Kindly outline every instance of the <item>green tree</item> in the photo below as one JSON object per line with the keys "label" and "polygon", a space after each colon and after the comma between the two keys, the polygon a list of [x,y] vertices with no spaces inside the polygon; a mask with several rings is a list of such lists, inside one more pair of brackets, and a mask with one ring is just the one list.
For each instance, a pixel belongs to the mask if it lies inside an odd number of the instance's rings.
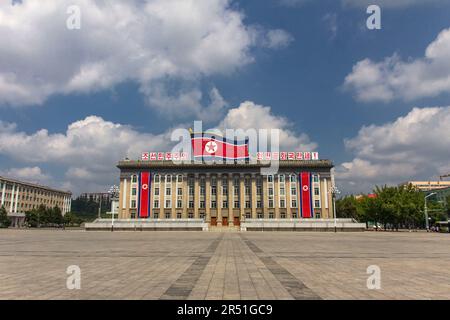
{"label": "green tree", "polygon": [[347,196],[336,200],[336,216],[339,218],[352,218],[358,220],[359,220],[358,212],[357,207],[357,201],[354,196],[350,195],[352,196]]}
{"label": "green tree", "polygon": [[7,216],[7,212],[3,205],[0,209],[0,228],[5,228],[9,227],[11,223],[11,219]]}

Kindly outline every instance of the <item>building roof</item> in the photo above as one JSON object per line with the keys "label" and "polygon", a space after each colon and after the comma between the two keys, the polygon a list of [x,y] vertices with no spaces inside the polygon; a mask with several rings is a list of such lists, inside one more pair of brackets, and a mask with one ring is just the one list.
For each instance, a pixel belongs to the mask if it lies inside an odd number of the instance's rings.
{"label": "building roof", "polygon": [[41,185],[33,183],[27,182],[22,181],[14,179],[1,176],[0,175],[0,180],[7,181],[7,182],[19,184],[35,188],[44,189],[48,191],[62,193],[70,195],[72,194],[71,191],[66,191],[53,188],[46,186]]}
{"label": "building roof", "polygon": [[[118,163],[117,167],[120,169],[133,169],[156,168],[204,168],[208,167],[213,168],[253,168],[270,167],[270,163],[262,163],[258,161],[257,163],[215,163],[211,164],[191,162],[177,164],[170,160],[156,161],[130,160],[123,160]],[[278,162],[279,167],[323,168],[327,168],[331,169],[334,166],[331,160],[283,160]]]}

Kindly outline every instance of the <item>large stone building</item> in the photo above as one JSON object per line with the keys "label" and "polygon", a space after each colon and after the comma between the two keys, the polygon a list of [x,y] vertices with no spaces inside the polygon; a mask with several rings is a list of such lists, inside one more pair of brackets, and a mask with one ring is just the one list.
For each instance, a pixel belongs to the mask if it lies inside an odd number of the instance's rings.
{"label": "large stone building", "polygon": [[450,181],[444,181],[440,180],[438,181],[408,181],[400,184],[400,186],[404,185],[405,186],[410,184],[417,188],[418,190],[423,191],[427,191],[441,189],[450,187]]}
{"label": "large stone building", "polygon": [[70,211],[71,207],[71,192],[59,190],[37,184],[25,182],[0,176],[0,207],[4,206],[8,215],[12,218],[13,226],[20,226],[23,222],[25,216],[24,212],[37,208],[41,205],[43,205],[47,208],[57,206],[61,209],[63,215]]}
{"label": "large stone building", "polygon": [[[310,213],[306,217],[328,219],[333,217],[332,198],[329,191],[332,184],[332,162],[328,160],[291,160],[279,161],[279,171],[273,175],[261,175],[261,168],[270,166],[261,162],[253,163],[220,163],[208,164],[191,162],[177,165],[171,161],[143,161],[125,160],[119,162],[120,178],[119,219],[203,219],[211,226],[236,226],[246,219],[297,219],[306,218],[303,212],[301,190],[309,195],[305,199],[310,202]],[[141,216],[140,199],[141,190],[148,191],[145,201],[148,205],[148,215]],[[309,181],[306,186],[302,184],[303,176]],[[142,177],[147,180],[144,185],[139,181]]]}

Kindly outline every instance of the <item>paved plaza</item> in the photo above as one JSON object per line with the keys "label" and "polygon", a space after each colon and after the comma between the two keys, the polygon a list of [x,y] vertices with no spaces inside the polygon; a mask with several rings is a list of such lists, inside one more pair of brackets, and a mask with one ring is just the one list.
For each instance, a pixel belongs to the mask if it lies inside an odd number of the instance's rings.
{"label": "paved plaza", "polygon": [[[351,233],[275,232],[110,232],[46,230],[10,230],[0,230],[0,299],[450,299],[450,235],[401,232],[395,233],[373,232]],[[66,270],[69,265],[78,265],[81,270],[81,289],[68,290],[66,286],[67,275]],[[370,264],[378,266],[381,271],[381,290],[368,290],[367,285],[367,268]]]}

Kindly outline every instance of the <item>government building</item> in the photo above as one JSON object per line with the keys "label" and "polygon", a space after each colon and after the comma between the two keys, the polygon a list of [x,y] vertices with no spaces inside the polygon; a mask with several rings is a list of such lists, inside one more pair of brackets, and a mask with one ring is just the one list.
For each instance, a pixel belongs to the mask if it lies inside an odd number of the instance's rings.
{"label": "government building", "polygon": [[288,160],[278,161],[279,168],[276,174],[262,175],[260,170],[271,165],[260,161],[252,163],[204,163],[188,162],[179,164],[165,160],[122,160],[118,165],[120,172],[119,220],[128,219],[162,220],[167,219],[200,219],[212,227],[238,226],[245,221],[263,219],[278,221],[293,219],[303,220],[328,219],[334,218],[330,189],[334,181],[331,171],[333,165],[330,160]]}
{"label": "government building", "polygon": [[48,208],[58,206],[64,216],[71,208],[71,192],[67,191],[59,190],[37,184],[25,182],[0,176],[0,207],[4,207],[12,221],[12,226],[19,227],[23,224],[25,217],[25,212],[38,208],[41,204]]}

